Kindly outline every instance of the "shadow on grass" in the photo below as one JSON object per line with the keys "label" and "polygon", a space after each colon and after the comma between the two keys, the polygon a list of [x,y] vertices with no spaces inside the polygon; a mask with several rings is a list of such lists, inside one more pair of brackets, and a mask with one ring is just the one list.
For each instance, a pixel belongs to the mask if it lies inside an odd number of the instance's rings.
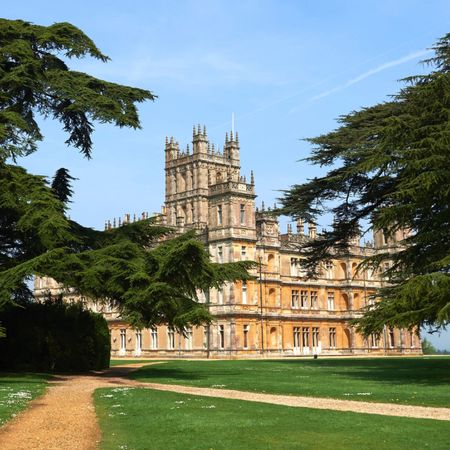
{"label": "shadow on grass", "polygon": [[335,383],[336,377],[351,378],[371,382],[394,385],[403,384],[415,384],[427,386],[450,385],[450,358],[434,359],[415,358],[393,359],[374,358],[370,359],[354,359],[284,360],[232,361],[216,361],[212,362],[192,361],[175,361],[159,366],[147,366],[131,374],[132,378],[138,380],[176,382],[190,382],[209,379],[228,377],[231,381],[240,379],[249,369],[254,372],[254,376],[268,376],[273,369],[278,368],[277,372],[282,372],[285,366],[286,375],[297,375],[303,372],[323,378],[332,377]]}

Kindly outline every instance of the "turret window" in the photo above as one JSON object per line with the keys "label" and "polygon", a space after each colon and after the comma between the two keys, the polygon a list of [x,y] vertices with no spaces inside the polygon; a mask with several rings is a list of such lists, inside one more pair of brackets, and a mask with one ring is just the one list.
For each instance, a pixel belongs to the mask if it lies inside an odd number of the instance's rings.
{"label": "turret window", "polygon": [[243,304],[247,304],[247,282],[245,281],[243,281],[242,286],[242,302]]}
{"label": "turret window", "polygon": [[241,225],[244,225],[245,223],[245,204],[240,204],[240,221]]}

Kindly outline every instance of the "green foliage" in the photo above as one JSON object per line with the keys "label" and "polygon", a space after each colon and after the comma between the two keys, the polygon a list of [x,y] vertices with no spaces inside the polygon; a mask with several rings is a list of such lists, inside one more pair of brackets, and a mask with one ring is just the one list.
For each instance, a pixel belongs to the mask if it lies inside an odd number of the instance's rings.
{"label": "green foliage", "polygon": [[0,312],[0,319],[7,329],[7,337],[0,340],[0,370],[20,370],[45,372],[52,371],[73,371],[100,370],[109,366],[110,348],[110,339],[108,327],[105,319],[99,314],[83,310],[80,305],[69,305],[59,301],[48,301],[44,303],[28,303],[19,308],[10,306]]}
{"label": "green foliage", "polygon": [[35,118],[36,114],[58,120],[68,134],[66,143],[79,149],[85,157],[91,157],[93,121],[137,128],[140,124],[135,103],[156,98],[149,91],[111,83],[67,68],[66,59],[90,56],[104,61],[108,59],[85,34],[67,22],[44,27],[17,20],[0,19],[0,310],[7,305],[28,303],[33,297],[28,286],[34,275],[53,277],[64,288],[71,288],[76,293],[117,307],[123,317],[137,327],[166,323],[181,331],[187,326],[203,323],[210,319],[208,311],[198,303],[197,292],[222,285],[226,281],[249,278],[247,270],[252,264],[247,262],[221,265],[212,264],[203,245],[196,240],[193,232],[169,240],[171,230],[157,226],[150,220],[144,220],[115,229],[102,232],[87,228],[67,218],[66,210],[72,191],[70,183],[74,179],[64,167],[57,172],[51,186],[45,178],[31,174],[15,163],[17,158],[33,152],[42,136]]}
{"label": "green foliage", "polygon": [[86,157],[90,157],[92,148],[91,134],[93,130],[92,121],[139,128],[139,120],[135,103],[156,98],[150,91],[124,86],[98,79],[87,74],[70,70],[64,60],[57,56],[61,53],[66,59],[90,56],[105,62],[109,59],[102,54],[91,40],[79,29],[68,23],[56,23],[48,27],[35,25],[24,21],[0,19],[0,158],[24,156],[36,150],[36,142],[43,138],[35,118],[36,112],[46,117],[51,117],[62,122],[64,130],[70,135],[65,142],[78,148]]}
{"label": "green foliage", "polygon": [[57,170],[52,182],[51,187],[53,191],[56,196],[61,202],[66,203],[70,201],[70,197],[72,196],[73,192],[71,188],[71,182],[76,179],[71,176],[68,170],[64,168],[61,168]]}
{"label": "green foliage", "polygon": [[429,355],[431,354],[435,354],[437,353],[437,349],[434,347],[432,343],[425,338],[422,341],[422,348],[423,354]]}
{"label": "green foliage", "polygon": [[324,232],[316,241],[307,245],[305,249],[310,271],[313,276],[320,260],[332,258],[333,253],[347,254],[349,241],[358,234],[362,222],[369,220],[374,230],[384,230],[388,236],[401,229],[410,231],[411,235],[393,250],[378,253],[365,263],[376,268],[382,267],[382,261],[392,261],[391,268],[384,274],[390,284],[379,292],[381,299],[374,308],[367,310],[363,319],[357,322],[359,330],[366,334],[381,331],[384,325],[412,328],[426,325],[443,328],[450,320],[450,128],[450,33],[438,41],[434,48],[435,56],[425,62],[433,68],[430,74],[407,78],[404,86],[391,101],[348,114],[339,119],[341,126],[335,131],[309,140],[315,147],[307,160],[315,165],[332,167],[325,176],[313,179],[302,185],[295,185],[283,195],[281,213],[314,221],[324,212],[332,212],[337,220],[333,230]]}

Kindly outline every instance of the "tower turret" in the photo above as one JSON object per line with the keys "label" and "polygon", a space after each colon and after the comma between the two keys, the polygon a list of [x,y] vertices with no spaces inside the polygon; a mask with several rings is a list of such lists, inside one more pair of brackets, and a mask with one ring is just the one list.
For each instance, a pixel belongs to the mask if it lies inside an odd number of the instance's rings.
{"label": "tower turret", "polygon": [[192,140],[193,148],[193,154],[205,154],[205,156],[208,152],[208,146],[209,142],[207,137],[206,126],[203,127],[203,133],[199,124],[197,130],[196,130],[194,125],[193,134],[193,142]]}
{"label": "tower turret", "polygon": [[236,131],[235,136],[232,130],[230,133],[230,137],[228,139],[228,132],[226,135],[224,150],[224,157],[229,160],[233,163],[239,165],[240,159],[240,150],[238,136],[238,134]]}

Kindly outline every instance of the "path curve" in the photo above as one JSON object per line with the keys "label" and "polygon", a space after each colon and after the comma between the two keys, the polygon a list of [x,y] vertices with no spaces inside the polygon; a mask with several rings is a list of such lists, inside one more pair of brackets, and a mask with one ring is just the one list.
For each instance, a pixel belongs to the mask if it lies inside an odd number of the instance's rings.
{"label": "path curve", "polygon": [[50,378],[49,386],[45,394],[32,401],[26,409],[0,428],[0,443],[1,450],[88,450],[97,449],[101,438],[101,434],[96,415],[92,395],[95,389],[102,387],[114,387],[127,385],[128,381],[122,378],[134,370],[138,369],[141,365],[114,367],[106,371],[91,375],[61,375]]}
{"label": "path curve", "polygon": [[0,428],[1,450],[90,450],[98,448],[101,436],[93,403],[92,394],[96,388],[126,386],[176,392],[186,394],[258,402],[288,406],[345,411],[393,416],[450,421],[450,408],[441,408],[381,403],[375,403],[325,398],[292,396],[257,393],[224,389],[196,387],[155,383],[146,383],[124,378],[132,371],[150,363],[114,367],[105,371],[90,375],[55,376],[49,383],[49,387],[44,395],[32,401],[27,409]]}
{"label": "path curve", "polygon": [[333,410],[390,416],[450,421],[450,408],[430,407],[385,403],[367,402],[326,398],[258,393],[225,389],[192,387],[190,386],[135,382],[129,385],[167,391],[176,392],[186,394],[211,397],[216,397],[274,404],[294,407],[298,407]]}

